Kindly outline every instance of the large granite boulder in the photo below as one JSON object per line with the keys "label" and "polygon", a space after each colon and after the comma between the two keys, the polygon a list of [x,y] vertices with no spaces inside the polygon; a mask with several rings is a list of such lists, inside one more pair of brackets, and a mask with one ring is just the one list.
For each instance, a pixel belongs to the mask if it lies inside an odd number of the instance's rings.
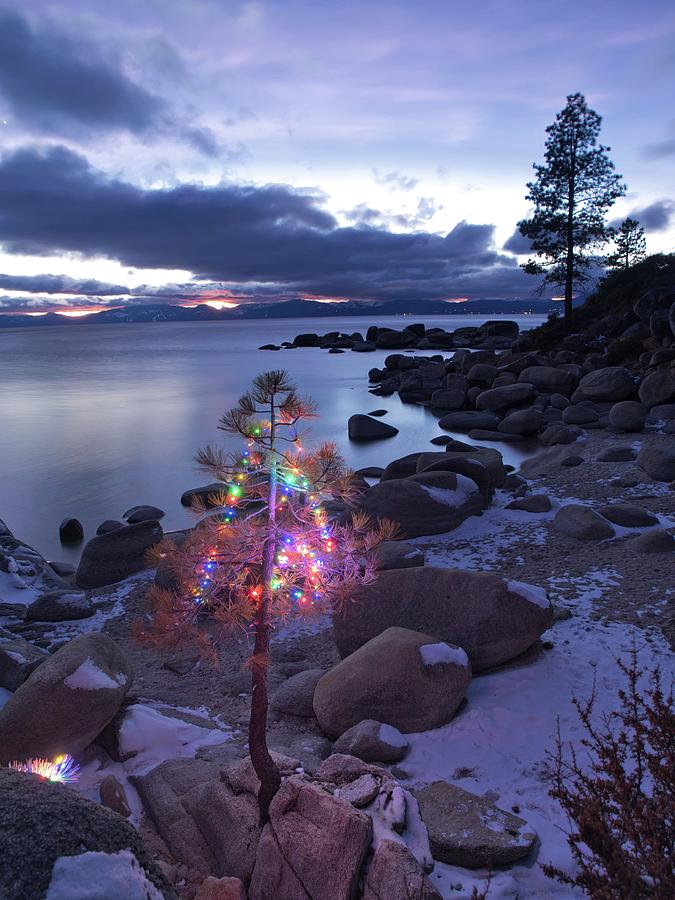
{"label": "large granite boulder", "polygon": [[475,483],[465,476],[439,472],[411,478],[382,481],[359,497],[358,504],[360,509],[376,519],[389,519],[398,523],[404,538],[448,532],[456,528],[468,517],[480,513],[486,508],[487,502]]}
{"label": "large granite boulder", "polygon": [[675,400],[675,379],[666,369],[661,369],[650,373],[641,383],[638,394],[641,402],[646,406],[650,408],[655,406],[669,403]]}
{"label": "large granite boulder", "polygon": [[146,552],[163,538],[162,526],[156,521],[146,521],[94,537],[85,545],[76,575],[76,583],[83,588],[93,588],[115,583],[147,567]]}
{"label": "large granite boulder", "polygon": [[648,412],[647,407],[641,402],[629,400],[625,400],[614,404],[610,409],[609,418],[610,425],[615,429],[619,431],[630,432],[638,432],[643,430],[646,420]]}
{"label": "large granite boulder", "polygon": [[[66,897],[85,897],[83,893],[68,893],[67,868],[88,869],[88,880],[79,879],[81,892],[83,883],[90,886],[86,896],[95,900],[138,900],[142,897],[148,900],[174,900],[175,894],[145,849],[137,831],[116,813],[80,796],[68,787],[43,780],[37,776],[0,768],[0,860],[0,896],[5,900],[30,900],[47,896]],[[105,875],[112,870],[120,874],[121,866],[107,864],[126,862],[130,874],[128,880],[115,883]],[[144,889],[143,893],[131,893],[134,887]],[[73,887],[78,879],[70,878]],[[51,884],[54,894],[49,893]]]}
{"label": "large granite boulder", "polygon": [[553,529],[567,536],[583,542],[606,540],[613,537],[615,533],[608,521],[589,507],[578,504],[569,504],[560,508],[553,520]]}
{"label": "large granite boulder", "polygon": [[95,633],[80,636],[67,643],[40,664],[0,711],[0,763],[37,757],[52,757],[67,753],[75,756],[94,740],[117,713],[132,683],[133,673],[129,663],[119,647],[108,635]]}
{"label": "large granite boulder", "polygon": [[544,423],[543,413],[539,410],[534,408],[519,410],[513,412],[508,415],[499,423],[498,432],[508,435],[529,435],[536,434],[540,429]]}
{"label": "large granite boulder", "polygon": [[427,827],[433,856],[438,861],[471,869],[508,865],[528,856],[538,841],[537,835],[524,820],[497,807],[489,801],[444,781],[437,781],[424,788],[413,791],[419,804],[421,816]]}
{"label": "large granite boulder", "polygon": [[642,446],[638,454],[637,463],[654,481],[667,482],[675,480],[675,439],[668,437],[657,443]]}
{"label": "large granite boulder", "polygon": [[316,685],[324,673],[323,669],[309,669],[291,676],[273,694],[270,701],[270,708],[273,712],[300,717],[313,717],[313,698]]}
{"label": "large granite boulder", "polygon": [[[476,406],[478,410],[499,411],[527,401],[533,398],[535,392],[533,384],[521,382],[490,389],[479,394],[476,399]],[[480,428],[489,428],[494,426],[478,424],[471,427]]]}
{"label": "large granite boulder", "polygon": [[439,420],[439,426],[445,430],[465,433],[473,429],[492,429],[496,428],[499,422],[499,417],[495,414],[487,410],[466,410],[452,412],[446,415]]}
{"label": "large granite boulder", "polygon": [[392,437],[398,434],[398,429],[386,423],[367,415],[355,414],[350,417],[348,421],[348,432],[350,440],[361,441],[369,441]]}
{"label": "large granite boulder", "polygon": [[636,390],[636,384],[629,370],[620,366],[613,366],[595,370],[583,376],[578,387],[585,397],[594,401],[608,401],[615,402],[631,398]]}
{"label": "large granite boulder", "polygon": [[45,621],[56,622],[81,619],[90,617],[94,615],[95,609],[92,602],[82,591],[50,591],[36,598],[26,609],[25,618],[29,621]]}
{"label": "large granite boulder", "polygon": [[360,588],[351,602],[333,615],[333,630],[340,655],[344,658],[389,627],[396,626],[429,634],[437,639],[459,645],[467,652],[474,672],[502,663],[517,656],[531,646],[552,623],[552,608],[544,589],[505,580],[496,574],[426,566],[422,568],[382,572],[375,583]]}
{"label": "large granite boulder", "polygon": [[383,840],[378,845],[367,873],[363,896],[363,900],[442,900],[441,896],[425,875],[420,865],[411,852],[404,844],[390,840]]}
{"label": "large granite boulder", "polygon": [[372,823],[368,815],[356,809],[348,802],[313,784],[292,776],[284,782],[271,803],[269,821],[261,834],[249,891],[250,900],[298,900],[350,900],[355,897],[361,869],[372,837]]}
{"label": "large granite boulder", "polygon": [[424,565],[425,558],[423,549],[412,544],[402,541],[384,541],[379,544],[375,551],[375,557],[378,570],[385,570],[415,567]]}
{"label": "large granite boulder", "polygon": [[532,384],[538,392],[562,395],[567,398],[577,386],[578,380],[574,373],[550,366],[531,366],[522,370],[518,376],[518,381]]}
{"label": "large granite boulder", "polygon": [[321,678],[317,685],[314,696],[314,710],[322,730],[331,737],[337,737],[365,719],[374,719],[397,728],[404,733],[423,731],[438,727],[451,719],[460,704],[471,678],[471,668],[466,653],[459,647],[443,642],[434,637],[404,628],[390,627],[360,647]]}
{"label": "large granite boulder", "polygon": [[604,506],[599,509],[600,514],[609,521],[622,527],[635,528],[645,528],[660,524],[659,523],[658,517],[641,506],[630,503],[617,503]]}
{"label": "large granite boulder", "polygon": [[122,518],[129,524],[136,524],[148,521],[156,521],[160,519],[165,515],[165,511],[158,507],[151,505],[136,505],[125,511]]}

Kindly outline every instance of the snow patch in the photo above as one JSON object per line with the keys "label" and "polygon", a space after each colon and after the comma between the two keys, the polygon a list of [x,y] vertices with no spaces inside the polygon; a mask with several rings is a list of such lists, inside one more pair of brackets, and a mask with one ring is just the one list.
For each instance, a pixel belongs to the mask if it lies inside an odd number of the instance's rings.
{"label": "snow patch", "polygon": [[408,746],[408,742],[404,735],[395,727],[385,723],[381,723],[378,733],[378,738],[381,742],[393,747],[404,749]]}
{"label": "snow patch", "polygon": [[123,673],[118,673],[112,678],[96,666],[91,657],[87,657],[76,670],[64,679],[64,684],[71,689],[93,690],[110,689],[118,689],[126,683],[128,677]]}
{"label": "snow patch", "polygon": [[170,716],[166,716],[148,706],[141,704],[135,704],[130,707],[124,717],[119,735],[119,745],[123,754],[142,754],[146,761],[154,759],[158,762],[175,757],[193,755],[196,747],[223,742],[229,736],[217,729],[201,727]]}
{"label": "snow patch", "polygon": [[447,664],[452,664],[464,667],[468,666],[468,657],[465,651],[459,647],[454,647],[444,642],[423,645],[419,649],[423,665],[428,666]]}
{"label": "snow patch", "polygon": [[0,687],[0,710],[6,704],[13,695],[12,692],[4,688]]}
{"label": "snow patch", "polygon": [[17,662],[21,664],[26,662],[26,658],[22,654],[12,651],[7,650],[3,650],[4,655]]}
{"label": "snow patch", "polygon": [[517,594],[532,603],[544,609],[549,609],[551,604],[545,590],[541,587],[518,581],[511,581],[507,580],[505,583],[509,592]]}
{"label": "snow patch", "polygon": [[44,900],[162,900],[163,896],[147,877],[144,871],[131,851],[125,849],[113,854],[95,851],[90,851],[74,856],[63,856],[56,859],[52,872],[51,881]]}

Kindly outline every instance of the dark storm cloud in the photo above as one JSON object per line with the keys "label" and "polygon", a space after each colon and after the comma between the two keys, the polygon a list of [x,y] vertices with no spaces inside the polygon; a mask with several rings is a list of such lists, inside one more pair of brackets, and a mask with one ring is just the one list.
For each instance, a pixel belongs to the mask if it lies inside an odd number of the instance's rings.
{"label": "dark storm cloud", "polygon": [[35,275],[29,276],[0,274],[0,290],[19,291],[41,294],[61,294],[91,296],[114,296],[128,293],[129,289],[123,286],[106,283],[91,279],[83,280],[60,275]]}
{"label": "dark storm cloud", "polygon": [[165,106],[164,102],[130,80],[116,61],[109,59],[92,43],[76,41],[54,27],[35,28],[20,13],[4,8],[0,12],[0,91],[18,120],[43,133],[67,134],[69,129],[87,130],[124,128],[134,133],[142,133],[154,125]]}
{"label": "dark storm cloud", "polygon": [[401,296],[433,299],[472,289],[473,295],[501,296],[530,290],[512,258],[496,252],[493,243],[494,226],[460,222],[446,236],[425,232],[397,233],[363,224],[343,228],[320,205],[324,198],[319,192],[298,190],[282,185],[253,186],[227,183],[211,187],[189,184],[151,191],[107,176],[91,167],[85,158],[63,147],[19,149],[0,160],[0,240],[8,252],[42,254],[74,253],[111,258],[131,267],[181,269],[192,272],[197,279],[214,281],[254,299],[266,287],[274,290],[276,298],[293,292],[329,296],[382,299]]}
{"label": "dark storm cloud", "polygon": [[632,210],[629,215],[632,219],[637,219],[646,231],[658,232],[667,230],[675,212],[675,201],[668,198],[662,198],[643,208]]}
{"label": "dark storm cloud", "polygon": [[512,235],[507,239],[503,245],[503,249],[511,253],[518,255],[530,254],[531,250],[531,243],[530,239],[522,235],[519,229],[517,227]]}

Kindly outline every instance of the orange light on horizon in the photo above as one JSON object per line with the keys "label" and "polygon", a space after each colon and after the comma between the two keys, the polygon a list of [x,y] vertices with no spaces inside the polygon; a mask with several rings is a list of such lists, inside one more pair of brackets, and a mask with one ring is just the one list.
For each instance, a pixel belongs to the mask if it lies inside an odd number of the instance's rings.
{"label": "orange light on horizon", "polygon": [[450,303],[460,303],[469,302],[470,298],[466,297],[462,297],[458,298],[448,298],[443,302]]}

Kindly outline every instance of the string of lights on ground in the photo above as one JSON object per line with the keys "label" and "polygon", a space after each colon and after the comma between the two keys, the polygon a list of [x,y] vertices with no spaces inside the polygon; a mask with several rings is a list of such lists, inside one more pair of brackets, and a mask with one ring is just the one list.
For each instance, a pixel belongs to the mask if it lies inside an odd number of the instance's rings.
{"label": "string of lights on ground", "polygon": [[78,779],[80,767],[73,757],[68,754],[57,756],[53,761],[43,758],[32,758],[24,762],[11,762],[8,767],[20,772],[36,774],[42,779],[58,783],[72,783]]}

